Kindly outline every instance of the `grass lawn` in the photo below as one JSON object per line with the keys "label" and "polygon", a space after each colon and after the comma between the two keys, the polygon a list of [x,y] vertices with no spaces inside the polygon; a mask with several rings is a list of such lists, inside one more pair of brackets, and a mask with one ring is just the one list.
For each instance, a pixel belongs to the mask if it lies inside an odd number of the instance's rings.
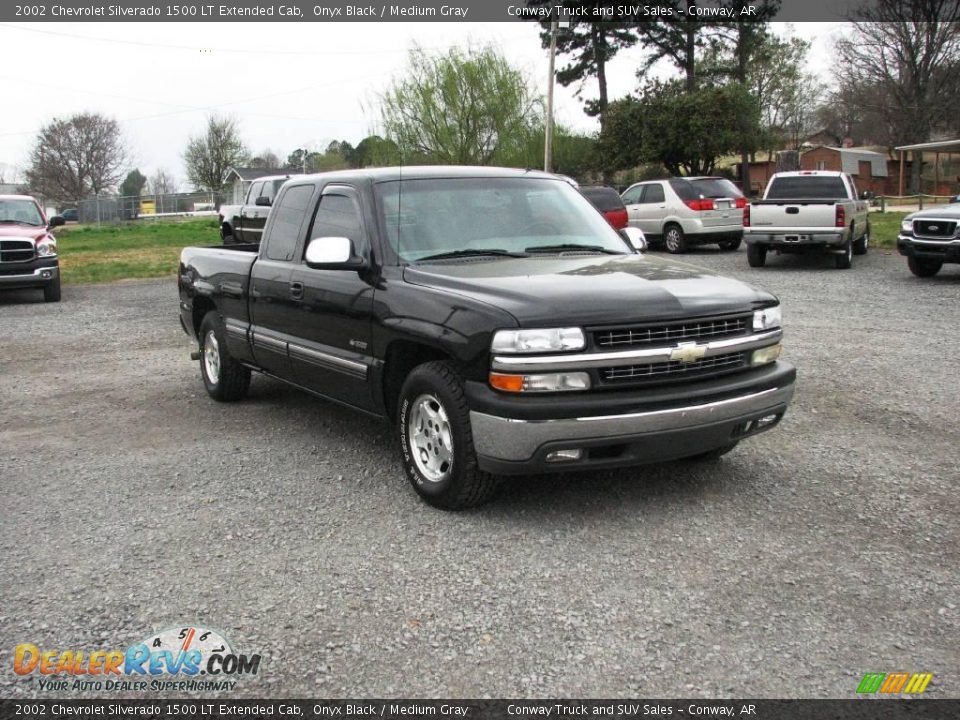
{"label": "grass lawn", "polygon": [[874,247],[895,248],[897,236],[902,219],[909,213],[901,212],[871,212],[869,216],[871,229],[870,245]]}
{"label": "grass lawn", "polygon": [[69,284],[105,282],[128,278],[146,278],[176,275],[180,250],[187,245],[214,245],[220,242],[217,219],[207,217],[200,219],[157,221],[138,221],[116,225],[92,226],[67,226],[56,229],[63,282]]}

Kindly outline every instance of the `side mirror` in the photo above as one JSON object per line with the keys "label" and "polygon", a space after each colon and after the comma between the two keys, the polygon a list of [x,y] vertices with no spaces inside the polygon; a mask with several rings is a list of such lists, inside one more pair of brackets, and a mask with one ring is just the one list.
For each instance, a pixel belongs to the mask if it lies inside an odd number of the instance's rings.
{"label": "side mirror", "polygon": [[870,190],[866,190],[861,193],[861,199],[864,200],[869,200],[873,198],[874,196],[873,192],[869,191]]}
{"label": "side mirror", "polygon": [[635,249],[642,254],[648,249],[648,243],[644,234],[640,229],[629,226],[619,231],[622,237]]}
{"label": "side mirror", "polygon": [[365,261],[356,255],[352,241],[345,237],[330,236],[312,239],[308,244],[305,255],[305,262],[310,268],[325,269],[352,269],[357,270],[365,267]]}
{"label": "side mirror", "polygon": [[268,207],[272,205],[272,201],[271,198],[265,196],[261,196],[256,198],[255,203],[256,206],[266,206]]}
{"label": "side mirror", "polygon": [[49,218],[48,223],[48,227],[52,228],[55,227],[62,226],[66,224],[65,218],[59,215],[54,215]]}

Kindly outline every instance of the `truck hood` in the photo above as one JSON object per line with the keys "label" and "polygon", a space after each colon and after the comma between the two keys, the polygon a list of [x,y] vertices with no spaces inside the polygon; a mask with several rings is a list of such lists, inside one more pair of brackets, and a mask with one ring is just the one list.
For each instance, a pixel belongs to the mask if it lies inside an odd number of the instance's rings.
{"label": "truck hood", "polygon": [[521,326],[622,324],[743,312],[776,302],[775,296],[738,281],[716,275],[705,269],[675,261],[636,255],[569,255],[506,259],[476,259],[408,266],[404,269],[404,281],[463,295],[500,308],[512,314]]}
{"label": "truck hood", "polygon": [[960,221],[960,203],[953,203],[936,207],[912,213],[906,216],[903,220],[908,220],[928,218],[942,218]]}
{"label": "truck hood", "polygon": [[28,239],[36,241],[40,241],[50,235],[46,227],[41,227],[0,223],[0,237],[5,238]]}

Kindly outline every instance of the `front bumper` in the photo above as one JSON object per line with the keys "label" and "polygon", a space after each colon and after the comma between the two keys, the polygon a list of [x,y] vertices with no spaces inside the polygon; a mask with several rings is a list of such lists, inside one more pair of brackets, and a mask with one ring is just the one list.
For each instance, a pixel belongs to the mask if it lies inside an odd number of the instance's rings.
{"label": "front bumper", "polygon": [[947,263],[960,263],[960,239],[944,241],[921,240],[911,236],[907,236],[900,234],[897,240],[897,246],[899,254],[909,257],[915,257],[921,260],[929,260]]}
{"label": "front bumper", "polygon": [[21,263],[6,263],[0,264],[0,289],[41,288],[56,280],[59,275],[58,258],[43,258]]}
{"label": "front bumper", "polygon": [[[524,398],[541,406],[532,408],[521,417],[509,412],[497,412],[488,396],[485,403],[471,402],[470,417],[479,466],[489,472],[506,475],[567,470],[618,467],[683,458],[716,449],[774,427],[783,416],[794,392],[795,368],[779,361],[771,367],[749,373],[749,380],[741,376],[684,386],[670,400],[662,389],[645,397],[633,395],[605,405],[616,413],[597,414],[597,396],[606,393],[591,393],[578,413],[567,399],[557,401],[564,410],[556,415],[543,410],[548,399]],[[547,457],[556,450],[581,450],[579,459],[558,462],[547,461]],[[475,387],[468,390],[468,398],[479,390]]]}

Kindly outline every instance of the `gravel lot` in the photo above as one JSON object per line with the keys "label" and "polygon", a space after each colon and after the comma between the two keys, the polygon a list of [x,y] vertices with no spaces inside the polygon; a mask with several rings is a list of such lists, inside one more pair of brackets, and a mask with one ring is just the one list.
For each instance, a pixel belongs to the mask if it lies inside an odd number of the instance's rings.
{"label": "gravel lot", "polygon": [[864,672],[933,671],[928,696],[960,698],[960,529],[958,389],[960,270],[950,265],[934,280],[914,279],[900,257],[876,250],[844,272],[817,258],[774,257],[763,271],[748,269],[745,254],[703,249],[687,259],[761,285],[778,294],[785,306],[786,356],[801,372],[795,402],[779,429],[751,440],[715,465],[676,463],[622,471],[514,480],[489,507],[455,515],[430,509],[407,487],[385,425],[255,376],[249,401],[225,406],[207,399],[178,321],[174,280],[66,287],[61,305],[44,305],[35,293],[0,293],[0,696],[50,696],[12,672],[13,647],[25,641],[52,648],[122,648],[159,629],[193,623],[221,629],[239,651],[265,655],[259,676],[241,678],[235,696],[439,696],[850,697]]}

